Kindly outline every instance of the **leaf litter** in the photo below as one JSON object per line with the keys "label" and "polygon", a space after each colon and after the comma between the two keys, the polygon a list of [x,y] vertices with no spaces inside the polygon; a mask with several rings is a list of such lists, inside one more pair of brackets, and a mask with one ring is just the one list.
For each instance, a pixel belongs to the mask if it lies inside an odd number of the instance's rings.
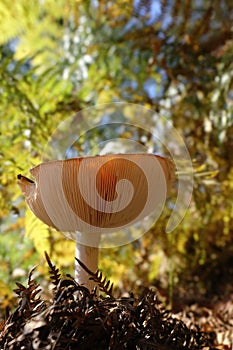
{"label": "leaf litter", "polygon": [[36,283],[32,277],[33,270],[29,273],[27,286],[17,283],[17,289],[14,290],[18,297],[18,305],[6,320],[0,323],[0,350],[29,350],[33,349],[54,350],[119,350],[124,349],[131,350],[215,350],[219,349],[226,350],[232,350],[233,322],[233,310],[232,301],[225,305],[225,309],[218,308],[214,311],[197,305],[186,306],[181,312],[173,313],[165,308],[155,291],[145,290],[139,298],[134,297],[133,293],[129,293],[129,296],[117,298],[113,296],[113,286],[98,270],[95,274],[87,268],[82,262],[78,261],[96,284],[95,288],[91,291],[76,282],[72,276],[66,274],[66,278],[62,278],[58,268],[51,261],[49,256],[45,254],[49,269],[50,278],[53,284],[52,297],[50,301],[42,299],[40,285]]}

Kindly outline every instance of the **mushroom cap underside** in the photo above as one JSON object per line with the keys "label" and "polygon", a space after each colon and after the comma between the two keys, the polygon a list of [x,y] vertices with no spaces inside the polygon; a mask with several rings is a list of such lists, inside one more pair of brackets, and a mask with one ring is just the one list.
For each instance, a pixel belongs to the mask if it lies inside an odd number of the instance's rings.
{"label": "mushroom cap underside", "polygon": [[163,205],[174,180],[175,174],[175,168],[173,163],[169,158],[147,153],[145,154],[115,154],[100,156],[92,156],[53,161],[41,164],[29,170],[35,179],[35,183],[21,175],[18,182],[26,198],[27,204],[36,216],[48,225],[60,231],[98,232],[107,231],[112,232],[141,220],[156,210],[161,210],[161,203]]}

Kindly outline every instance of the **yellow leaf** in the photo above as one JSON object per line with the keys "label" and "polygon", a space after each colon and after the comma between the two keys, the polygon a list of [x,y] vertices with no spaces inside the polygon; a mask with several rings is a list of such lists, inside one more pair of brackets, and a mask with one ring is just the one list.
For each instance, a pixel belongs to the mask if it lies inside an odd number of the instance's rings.
{"label": "yellow leaf", "polygon": [[36,250],[43,256],[46,250],[54,262],[58,267],[71,265],[74,263],[75,253],[75,243],[73,240],[69,240],[61,233],[49,227],[38,219],[35,216],[28,208],[26,212],[25,223],[25,228],[26,234],[33,242]]}

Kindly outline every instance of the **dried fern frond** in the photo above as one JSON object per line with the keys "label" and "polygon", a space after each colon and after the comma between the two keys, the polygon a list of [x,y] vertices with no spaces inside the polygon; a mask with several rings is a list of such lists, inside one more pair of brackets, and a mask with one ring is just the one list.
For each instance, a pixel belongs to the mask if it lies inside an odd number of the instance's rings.
{"label": "dried fern frond", "polygon": [[31,269],[31,270],[28,277],[27,287],[23,286],[20,282],[16,282],[16,284],[18,288],[13,291],[20,297],[20,304],[19,311],[20,311],[26,315],[32,314],[35,309],[40,305],[40,307],[43,303],[43,301],[42,303],[39,295],[38,295],[41,291],[40,285],[35,283],[35,282],[32,276],[34,271],[36,267],[35,267]]}
{"label": "dried fern frond", "polygon": [[54,290],[56,290],[61,280],[61,274],[59,273],[59,269],[52,263],[49,256],[46,251],[44,252],[46,260],[50,269],[49,271],[50,277],[54,286]]}
{"label": "dried fern frond", "polygon": [[105,277],[103,277],[102,271],[98,270],[95,272],[93,272],[87,268],[87,266],[77,258],[75,258],[79,264],[87,273],[90,276],[89,279],[94,281],[98,285],[99,289],[107,295],[112,298],[114,298],[113,293],[112,295],[113,289],[113,283],[112,283]]}

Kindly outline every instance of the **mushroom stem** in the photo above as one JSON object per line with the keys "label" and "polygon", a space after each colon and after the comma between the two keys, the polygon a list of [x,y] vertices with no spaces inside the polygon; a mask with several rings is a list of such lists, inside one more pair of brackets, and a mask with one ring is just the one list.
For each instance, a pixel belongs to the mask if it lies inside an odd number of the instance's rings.
{"label": "mushroom stem", "polygon": [[[76,253],[75,251],[76,258],[78,258],[81,262],[85,264],[87,268],[93,272],[96,272],[98,268],[98,260],[99,248],[95,246],[89,246],[83,245],[77,242],[76,245]],[[75,261],[75,279],[80,285],[84,285],[86,287],[90,290],[92,290],[94,286],[94,282],[91,280],[89,280],[89,276],[85,270],[81,267],[77,261]]]}

